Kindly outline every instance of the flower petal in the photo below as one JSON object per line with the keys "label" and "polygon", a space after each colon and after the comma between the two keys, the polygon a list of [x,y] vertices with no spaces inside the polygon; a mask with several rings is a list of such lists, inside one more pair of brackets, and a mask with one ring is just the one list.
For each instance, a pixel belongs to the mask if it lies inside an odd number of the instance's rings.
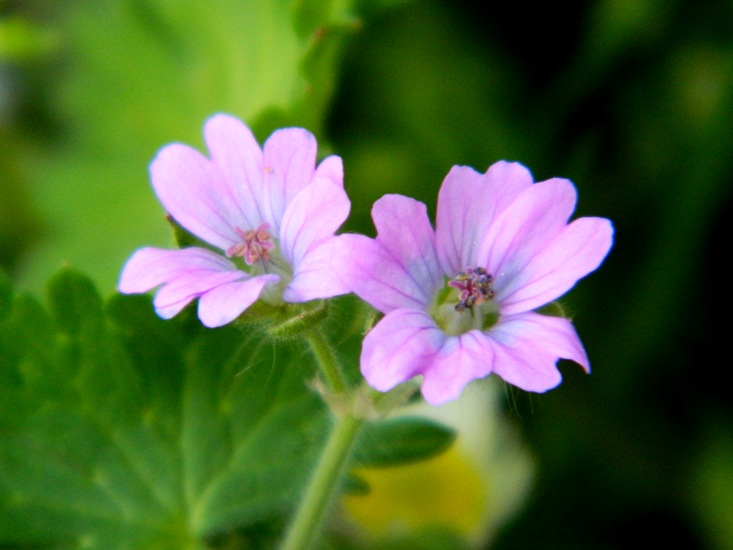
{"label": "flower petal", "polygon": [[445,340],[445,336],[430,317],[421,311],[409,309],[397,309],[387,314],[366,336],[363,342],[361,358],[361,371],[370,385],[380,391],[387,391],[399,384],[423,372],[424,368],[431,363]]}
{"label": "flower petal", "polygon": [[576,362],[588,372],[590,368],[587,356],[574,327],[567,319],[528,312],[502,318],[497,326],[487,333],[495,352],[494,372],[507,382],[527,391],[543,392],[557,386],[562,379],[556,364],[560,358],[568,359]]}
{"label": "flower petal", "polygon": [[204,325],[211,328],[222,326],[234,320],[253,303],[257,300],[265,285],[269,283],[275,283],[280,280],[278,275],[269,274],[255,277],[246,280],[222,284],[206,292],[200,297],[198,307],[198,316]]}
{"label": "flower petal", "polygon": [[480,174],[471,168],[463,166],[454,166],[444,180],[439,193],[436,220],[436,246],[441,265],[445,273],[452,276],[478,264],[478,249],[488,229],[498,216],[503,211],[512,203],[519,193],[532,186],[533,180],[529,170],[520,164],[501,161],[492,165],[485,174]]}
{"label": "flower petal", "polygon": [[428,300],[423,290],[379,241],[356,234],[345,234],[339,236],[336,246],[338,255],[341,259],[337,267],[341,279],[355,294],[381,312],[386,313],[399,308],[409,308],[424,310]]}
{"label": "flower petal", "polygon": [[283,216],[279,235],[283,255],[296,272],[299,265],[313,247],[328,237],[332,237],[337,229],[341,226],[348,216],[350,208],[350,202],[343,188],[336,186],[329,179],[319,178],[298,193],[288,205]]}
{"label": "flower petal", "polygon": [[[421,297],[421,302],[426,306],[431,302],[434,292],[438,285],[442,284],[443,274],[438,262],[435,246],[434,232],[429,220],[426,207],[423,203],[401,195],[386,195],[376,201],[372,209],[372,217],[378,233],[377,239],[394,261],[404,269],[405,289],[410,289],[411,293]],[[377,265],[372,268],[377,270],[381,268]]]}
{"label": "flower petal", "polygon": [[425,310],[429,307],[436,289],[442,282],[443,277],[438,263],[434,245],[434,236],[424,203],[399,195],[385,195],[374,204],[372,215],[378,234],[376,240],[356,235],[343,235],[340,241],[342,262],[338,268],[354,293],[384,313],[403,307]]}
{"label": "flower petal", "polygon": [[308,253],[298,265],[294,272],[293,279],[283,292],[283,300],[287,302],[298,303],[341,295],[351,292],[351,287],[342,275],[340,267],[344,260],[341,254],[342,246],[338,241],[341,236],[326,239],[310,249]]}
{"label": "flower petal", "polygon": [[577,281],[597,268],[610,250],[613,240],[613,227],[608,219],[584,217],[576,220],[567,226],[554,240],[541,250],[501,290],[496,298],[501,304],[501,311],[506,314],[518,313],[535,309],[559,297],[572,288]]}
{"label": "flower petal", "polygon": [[198,273],[228,271],[236,271],[234,264],[225,258],[211,251],[201,248],[189,248],[177,250],[165,250],[152,247],[146,247],[135,252],[126,263],[123,269],[118,286],[119,291],[126,294],[145,292],[177,278],[194,272]]}
{"label": "flower petal", "polygon": [[502,291],[502,286],[515,277],[541,249],[545,248],[565,227],[568,219],[574,210],[576,199],[576,190],[569,180],[555,178],[534,185],[521,193],[510,206],[506,208],[487,232],[481,245],[477,263],[488,270],[494,276],[494,287],[498,294]]}
{"label": "flower petal", "polygon": [[486,336],[477,330],[473,330],[460,336],[448,337],[430,365],[424,372],[424,380],[422,386],[422,393],[426,401],[433,405],[439,405],[457,398],[468,383],[473,380],[483,378],[491,373],[494,360],[494,352],[491,345]]}
{"label": "flower petal", "polygon": [[204,129],[205,140],[211,155],[211,160],[219,175],[213,183],[221,184],[216,190],[219,195],[220,201],[235,215],[230,221],[244,230],[254,229],[266,221],[263,192],[264,167],[262,151],[251,131],[246,125],[236,118],[228,115],[219,114],[212,117],[206,122]]}
{"label": "flower petal", "polygon": [[224,250],[236,242],[237,236],[233,228],[236,224],[237,213],[224,199],[220,190],[223,186],[219,175],[211,163],[197,151],[185,145],[179,144],[172,144],[161,149],[150,166],[151,180],[157,196],[166,210],[180,224],[194,234],[207,242]]}
{"label": "flower petal", "polygon": [[329,179],[334,184],[342,188],[343,188],[343,163],[341,157],[336,155],[332,155],[325,158],[317,167],[315,175],[318,178],[322,178]]}
{"label": "flower petal", "polygon": [[267,140],[263,149],[265,177],[265,202],[268,208],[268,221],[272,226],[279,235],[281,221],[287,205],[303,188],[310,184],[314,176],[317,147],[316,139],[310,132],[301,128],[286,128],[274,132]]}
{"label": "flower petal", "polygon": [[204,136],[212,158],[208,159],[192,148],[181,144],[172,144],[161,149],[151,165],[150,169],[153,186],[159,199],[167,211],[184,227],[199,237],[224,250],[240,240],[234,228],[239,227],[245,230],[257,228],[265,219],[263,209],[263,181],[264,177],[263,154],[250,130],[239,119],[221,114],[212,117],[205,123]]}
{"label": "flower petal", "polygon": [[245,272],[236,271],[193,271],[179,276],[171,280],[159,289],[153,301],[156,312],[160,317],[167,319],[176,315],[190,302],[217,286],[249,277]]}

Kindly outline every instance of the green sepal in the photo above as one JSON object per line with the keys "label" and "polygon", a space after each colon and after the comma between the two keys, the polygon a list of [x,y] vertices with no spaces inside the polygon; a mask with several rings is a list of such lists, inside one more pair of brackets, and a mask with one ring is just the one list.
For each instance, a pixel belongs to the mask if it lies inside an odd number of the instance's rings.
{"label": "green sepal", "polygon": [[174,242],[178,248],[199,247],[211,249],[211,246],[202,241],[183,227],[169,214],[167,214],[166,219],[172,229]]}
{"label": "green sepal", "polygon": [[251,305],[235,320],[235,324],[246,330],[250,330],[253,325],[258,326],[258,325],[265,326],[279,315],[280,308],[259,299]]}
{"label": "green sepal", "polygon": [[301,336],[303,332],[316,327],[328,317],[329,313],[329,305],[328,301],[322,300],[313,301],[295,305],[287,304],[280,308],[277,314],[267,326],[267,331],[273,339],[282,340],[290,339]]}
{"label": "green sepal", "polygon": [[386,467],[406,464],[430,458],[439,454],[448,449],[455,439],[456,435],[455,431],[451,428],[426,417],[414,416],[403,416],[384,420],[365,426],[357,445],[354,456],[356,465],[368,467]]}
{"label": "green sepal", "polygon": [[420,384],[417,379],[411,379],[386,392],[380,392],[363,383],[360,389],[357,398],[357,412],[359,416],[365,419],[374,421],[383,418],[393,411],[404,405],[419,400],[420,396],[419,390]]}
{"label": "green sepal", "polygon": [[555,317],[567,318],[569,317],[567,312],[560,302],[556,301],[553,301],[539,308],[536,312],[545,315]]}
{"label": "green sepal", "polygon": [[368,312],[364,316],[364,327],[363,331],[365,334],[373,328],[384,316],[384,314],[377,310],[373,308],[369,307]]}

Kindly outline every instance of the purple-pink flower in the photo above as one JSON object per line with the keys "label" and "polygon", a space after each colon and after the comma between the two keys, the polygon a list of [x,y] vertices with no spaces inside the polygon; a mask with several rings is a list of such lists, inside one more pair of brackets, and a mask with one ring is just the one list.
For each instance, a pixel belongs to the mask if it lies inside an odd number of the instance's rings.
{"label": "purple-pink flower", "polygon": [[382,392],[422,374],[422,393],[428,403],[439,404],[456,398],[468,382],[495,373],[507,382],[528,391],[543,392],[558,385],[562,378],[555,364],[561,358],[573,360],[589,372],[589,359],[570,320],[534,312],[567,292],[580,279],[598,267],[612,246],[613,228],[608,219],[585,217],[567,223],[576,205],[576,191],[570,180],[555,178],[535,184],[529,171],[522,164],[500,161],[482,175],[468,167],[454,166],[445,178],[438,196],[436,227],[431,226],[424,203],[399,195],[385,195],[373,205],[372,216],[378,233],[375,239],[359,235],[341,235],[342,274],[355,293],[385,315],[364,339],[360,367],[369,384]]}
{"label": "purple-pink flower", "polygon": [[343,166],[339,156],[329,156],[316,167],[317,144],[313,135],[302,128],[285,128],[272,133],[261,149],[250,130],[236,118],[219,113],[205,123],[204,134],[210,158],[183,144],[171,144],[161,149],[150,167],[152,183],[159,200],[176,222],[212,248],[197,247],[169,250],[150,247],[139,249],[126,263],[119,282],[119,290],[124,293],[141,293],[160,286],[154,298],[155,311],[163,318],[173,317],[193,300],[198,298],[198,315],[205,326],[216,327],[231,322],[259,298],[274,305],[284,302],[295,303],[330,297],[348,292],[334,268],[336,231],[348,215],[351,206],[343,187]]}

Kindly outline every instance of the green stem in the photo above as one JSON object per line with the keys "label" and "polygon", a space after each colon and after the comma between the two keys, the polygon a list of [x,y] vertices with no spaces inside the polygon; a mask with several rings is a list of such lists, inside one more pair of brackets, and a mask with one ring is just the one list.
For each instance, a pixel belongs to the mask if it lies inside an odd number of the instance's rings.
{"label": "green stem", "polygon": [[[335,424],[291,524],[286,534],[281,550],[305,550],[311,547],[318,535],[320,526],[333,498],[339,483],[362,420],[353,415],[350,410],[336,415]],[[317,328],[307,332],[306,337],[317,361],[321,373],[325,379],[328,389],[332,394],[349,397],[348,386],[332,347],[321,331]]]}
{"label": "green stem", "polygon": [[347,391],[347,385],[345,378],[331,346],[319,328],[315,328],[306,332],[306,337],[315,356],[321,373],[325,378],[329,390],[335,394],[345,394]]}
{"label": "green stem", "polygon": [[338,418],[317,465],[298,510],[290,526],[280,550],[305,550],[311,547],[317,537],[320,525],[330,504],[362,421],[350,415],[345,415]]}

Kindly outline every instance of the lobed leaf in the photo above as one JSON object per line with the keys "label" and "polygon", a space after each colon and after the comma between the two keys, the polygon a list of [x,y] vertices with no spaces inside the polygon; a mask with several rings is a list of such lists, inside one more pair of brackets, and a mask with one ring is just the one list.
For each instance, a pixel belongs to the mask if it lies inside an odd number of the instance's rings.
{"label": "lobed leaf", "polygon": [[320,400],[306,385],[314,373],[301,348],[278,346],[277,351],[256,332],[244,332],[232,326],[214,330],[204,328],[185,312],[171,322],[156,318],[148,296],[115,296],[105,307],[89,279],[67,268],[51,280],[47,308],[28,296],[12,296],[0,285],[6,312],[0,323],[0,546],[115,548],[193,548],[234,539],[242,546],[262,528],[282,524],[290,514],[319,453],[329,418]]}

